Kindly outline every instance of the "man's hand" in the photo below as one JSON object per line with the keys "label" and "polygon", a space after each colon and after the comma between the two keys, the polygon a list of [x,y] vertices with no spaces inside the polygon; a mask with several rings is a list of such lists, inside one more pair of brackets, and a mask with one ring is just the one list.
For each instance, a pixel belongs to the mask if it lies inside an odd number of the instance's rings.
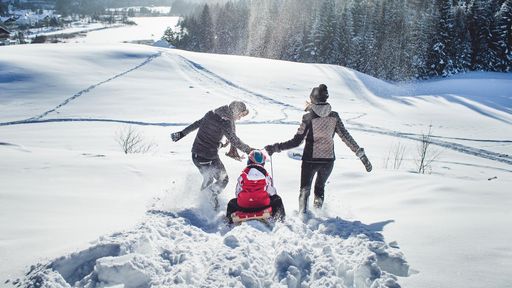
{"label": "man's hand", "polygon": [[232,144],[229,151],[225,155],[236,160],[241,162],[244,158],[245,160],[245,156],[241,156],[238,154],[238,150]]}
{"label": "man's hand", "polygon": [[179,131],[180,132],[171,133],[171,137],[172,141],[176,142],[178,141],[185,136],[183,132]]}

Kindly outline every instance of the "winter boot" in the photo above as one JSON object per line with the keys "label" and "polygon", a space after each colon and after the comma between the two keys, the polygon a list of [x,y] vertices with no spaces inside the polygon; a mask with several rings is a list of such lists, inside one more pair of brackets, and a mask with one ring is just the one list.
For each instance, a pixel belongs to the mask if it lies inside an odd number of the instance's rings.
{"label": "winter boot", "polygon": [[314,202],[313,204],[316,209],[321,209],[323,205],[323,201],[324,201],[323,197],[320,197],[315,195]]}
{"label": "winter boot", "polygon": [[208,195],[210,202],[215,211],[218,212],[220,208],[219,204],[218,195],[221,193],[216,189],[211,184],[211,186],[205,189],[204,192],[205,193]]}
{"label": "winter boot", "polygon": [[218,196],[215,194],[214,196],[213,194],[211,199],[212,205],[215,211],[218,212],[220,207],[219,205]]}
{"label": "winter boot", "polygon": [[308,200],[310,192],[309,190],[305,189],[301,189],[299,199],[299,215],[304,214],[307,212]]}

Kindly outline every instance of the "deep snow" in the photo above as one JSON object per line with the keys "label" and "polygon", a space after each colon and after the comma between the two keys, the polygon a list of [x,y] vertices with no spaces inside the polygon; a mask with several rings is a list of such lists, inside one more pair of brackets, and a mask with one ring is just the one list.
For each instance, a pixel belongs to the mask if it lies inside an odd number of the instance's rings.
{"label": "deep snow", "polygon": [[[470,73],[451,78],[396,85],[338,66],[294,63],[246,57],[205,54],[127,44],[94,45],[63,44],[0,47],[0,253],[0,283],[18,281],[27,285],[44,281],[48,287],[66,286],[76,281],[87,287],[124,283],[129,287],[179,284],[194,286],[267,286],[395,287],[397,283],[405,287],[506,287],[509,281],[506,267],[512,267],[511,233],[507,229],[512,223],[510,210],[511,130],[512,77],[508,74]],[[168,134],[201,117],[208,110],[237,99],[245,101],[252,112],[236,127],[240,137],[254,148],[293,137],[310,89],[320,83],[328,84],[331,102],[358,143],[365,148],[375,170],[366,174],[362,165],[341,141],[336,141],[337,162],[327,187],[325,208],[304,222],[296,216],[300,163],[281,152],[272,158],[277,191],[283,198],[289,216],[287,221],[271,230],[257,225],[243,225],[229,231],[220,221],[221,214],[213,213],[197,190],[201,180],[189,157],[193,134],[174,144]],[[436,150],[442,152],[429,175],[414,174],[417,140],[432,125]],[[145,141],[158,145],[148,154],[123,155],[115,140],[119,132],[130,124],[143,133]],[[384,168],[385,157],[399,142],[407,148],[401,169]],[[230,178],[235,179],[244,165],[223,156]],[[221,196],[223,206],[234,194],[233,180]]]}

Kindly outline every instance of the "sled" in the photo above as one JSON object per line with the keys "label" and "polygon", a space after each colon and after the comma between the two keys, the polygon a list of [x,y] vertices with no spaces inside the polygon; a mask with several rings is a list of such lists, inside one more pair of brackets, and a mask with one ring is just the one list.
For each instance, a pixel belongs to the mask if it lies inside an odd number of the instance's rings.
{"label": "sled", "polygon": [[260,211],[252,212],[247,212],[237,211],[232,213],[231,216],[232,219],[234,224],[237,225],[241,224],[243,222],[251,220],[256,220],[264,223],[267,224],[269,223],[272,216],[272,209],[273,208],[269,207]]}
{"label": "sled", "polygon": [[301,161],[302,160],[303,152],[303,147],[299,147],[299,148],[292,149],[287,152],[287,156],[292,159]]}

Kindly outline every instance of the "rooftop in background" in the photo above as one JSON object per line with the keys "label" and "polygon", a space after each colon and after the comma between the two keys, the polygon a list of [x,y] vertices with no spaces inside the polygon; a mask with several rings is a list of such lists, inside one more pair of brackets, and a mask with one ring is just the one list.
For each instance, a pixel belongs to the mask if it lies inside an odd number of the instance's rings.
{"label": "rooftop in background", "polygon": [[5,35],[10,35],[11,32],[5,27],[1,24],[0,25],[0,36]]}

